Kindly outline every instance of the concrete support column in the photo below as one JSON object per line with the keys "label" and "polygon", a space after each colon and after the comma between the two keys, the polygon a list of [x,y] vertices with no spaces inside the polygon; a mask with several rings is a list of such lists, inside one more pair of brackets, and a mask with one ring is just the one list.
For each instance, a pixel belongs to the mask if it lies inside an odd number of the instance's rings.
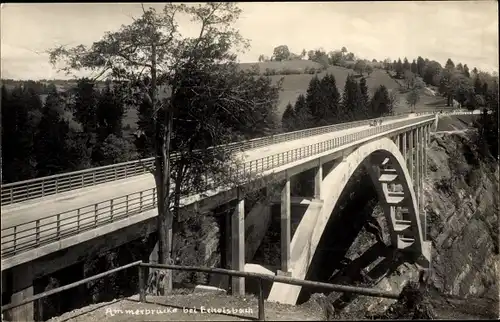
{"label": "concrete support column", "polygon": [[420,150],[420,142],[419,138],[420,134],[420,130],[421,129],[417,128],[414,133],[414,140],[415,140],[414,144],[415,148],[415,158],[414,162],[415,179],[414,187],[417,195],[417,209],[419,209],[420,205],[421,186],[420,169],[420,159],[421,155]]}
{"label": "concrete support column", "polygon": [[405,132],[403,133],[402,134],[402,154],[404,158],[406,164],[408,163],[407,156],[407,133]]}
{"label": "concrete support column", "polygon": [[399,151],[401,147],[401,136],[399,133],[396,137],[396,144],[398,148]]}
{"label": "concrete support column", "polygon": [[316,169],[315,174],[315,179],[314,194],[314,198],[317,199],[322,199],[321,196],[321,185],[323,178],[323,170],[320,158],[318,161],[318,163],[319,163]]}
{"label": "concrete support column", "polygon": [[290,179],[291,178],[287,177],[286,182],[282,190],[281,195],[281,269],[278,273],[281,275],[289,275],[291,267],[290,266],[290,260],[291,256],[290,252],[291,234],[291,211],[290,188]]}
{"label": "concrete support column", "polygon": [[414,183],[414,176],[413,165],[414,161],[413,154],[413,130],[410,130],[409,134],[409,138],[408,143],[409,143],[408,152],[408,156],[407,165],[412,183]]}
{"label": "concrete support column", "polygon": [[423,177],[426,178],[427,176],[427,150],[429,142],[429,126],[426,126],[424,130],[424,137],[423,160]]}
{"label": "concrete support column", "polygon": [[[17,303],[24,299],[34,296],[33,283],[33,269],[31,263],[27,263],[13,268],[12,274],[13,284],[12,282],[13,292],[11,298],[11,303]],[[31,302],[12,309],[7,312],[6,317],[11,321],[34,321],[34,303]]]}
{"label": "concrete support column", "polygon": [[[244,198],[238,194],[238,200],[231,221],[232,230],[231,235],[232,252],[231,256],[232,262],[232,270],[244,271],[245,261],[245,222],[244,224],[245,215]],[[243,277],[232,277],[232,294],[243,296],[245,293],[245,282]]]}

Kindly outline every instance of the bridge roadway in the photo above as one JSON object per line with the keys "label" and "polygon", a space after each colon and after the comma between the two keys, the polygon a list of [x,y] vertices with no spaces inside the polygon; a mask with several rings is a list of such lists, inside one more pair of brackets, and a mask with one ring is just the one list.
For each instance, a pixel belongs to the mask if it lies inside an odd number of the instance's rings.
{"label": "bridge roadway", "polygon": [[[53,227],[47,227],[39,232],[39,240],[45,239],[43,234],[54,234],[56,217],[60,213],[59,220],[64,220],[65,216],[69,217],[75,215],[75,209],[80,208],[83,213],[86,207],[90,212],[96,203],[112,199],[119,204],[121,196],[125,202],[125,196],[156,187],[152,174],[145,174],[133,177],[58,194],[8,205],[2,208],[2,234],[14,234],[14,227],[18,225],[16,239],[36,239],[32,234],[35,227],[35,221],[43,218],[42,225],[54,223]],[[305,138],[281,143],[237,153],[235,157],[240,160],[248,162],[328,140],[345,135],[363,131],[369,129],[370,125],[366,125]],[[8,247],[12,247],[12,238],[2,240],[2,251]],[[403,121],[406,117],[394,120],[387,120],[381,125],[386,125]],[[68,230],[71,224],[77,225],[74,221],[66,226],[63,230]],[[416,117],[411,115],[407,118]]]}

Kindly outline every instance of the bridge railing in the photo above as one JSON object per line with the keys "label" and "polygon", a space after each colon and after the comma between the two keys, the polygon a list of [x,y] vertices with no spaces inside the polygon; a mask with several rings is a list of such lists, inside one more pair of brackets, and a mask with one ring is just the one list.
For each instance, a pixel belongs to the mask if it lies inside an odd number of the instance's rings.
{"label": "bridge railing", "polygon": [[146,293],[147,289],[148,273],[148,268],[154,268],[162,270],[175,270],[222,275],[227,276],[249,278],[256,281],[259,288],[258,297],[258,320],[265,321],[265,303],[263,281],[267,281],[307,287],[323,288],[331,291],[368,296],[392,299],[398,299],[400,294],[378,289],[345,285],[333,284],[265,274],[217,268],[189,266],[154,264],[137,261],[107,271],[39,294],[23,299],[17,303],[13,303],[2,306],[2,313],[6,313],[15,308],[30,303],[35,302],[38,307],[36,321],[43,321],[41,300],[55,294],[75,288],[79,286],[134,267],[137,267],[139,302],[143,303],[147,301]]}
{"label": "bridge railing", "polygon": [[[5,184],[1,186],[1,201],[2,205],[6,205],[78,189],[127,178],[148,173],[150,169],[154,168],[154,157],[126,162],[83,170],[65,173],[27,180]],[[338,124],[285,133],[244,141],[231,143],[223,146],[222,150],[227,151],[240,150],[240,151],[258,148],[283,142],[290,141],[346,129],[366,125],[372,120],[362,120],[353,122]],[[389,120],[401,118],[407,116],[406,114],[384,117],[384,119]],[[172,159],[178,157],[173,154]]]}
{"label": "bridge railing", "polygon": [[[2,257],[7,257],[57,241],[63,238],[96,228],[109,223],[156,208],[156,188],[151,188],[83,207],[44,217],[17,225],[2,229],[1,245],[2,251]],[[256,174],[268,170],[321,153],[325,152],[362,139],[391,130],[403,127],[427,120],[434,120],[434,116],[423,116],[389,124],[372,127],[364,131],[348,134],[306,146],[279,153],[241,164],[231,170],[232,175],[242,178],[254,178]],[[219,179],[206,175],[207,189],[217,186]]]}

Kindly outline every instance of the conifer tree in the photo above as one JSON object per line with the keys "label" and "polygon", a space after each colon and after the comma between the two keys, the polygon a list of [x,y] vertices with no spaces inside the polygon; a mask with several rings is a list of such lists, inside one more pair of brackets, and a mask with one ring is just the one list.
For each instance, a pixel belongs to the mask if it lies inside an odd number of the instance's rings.
{"label": "conifer tree", "polygon": [[286,107],[284,112],[282,116],[282,130],[285,132],[289,132],[295,130],[296,125],[296,117],[294,108],[290,102],[289,102]]}

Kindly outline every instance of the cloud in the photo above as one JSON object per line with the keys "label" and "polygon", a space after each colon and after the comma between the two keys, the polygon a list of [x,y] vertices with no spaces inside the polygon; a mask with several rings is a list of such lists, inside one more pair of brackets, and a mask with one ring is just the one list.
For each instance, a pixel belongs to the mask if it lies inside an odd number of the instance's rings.
{"label": "cloud", "polygon": [[[251,49],[238,58],[243,62],[255,62],[260,54],[271,55],[275,46],[286,44],[293,53],[321,47],[328,51],[340,49],[343,45],[362,58],[373,59],[407,57],[411,60],[419,55],[444,64],[447,58],[486,70],[498,70],[498,4],[492,1],[456,2],[384,2],[264,3],[240,3],[243,13],[235,26],[244,37],[251,40]],[[2,46],[1,53],[2,75],[19,78],[44,78],[59,77],[48,63],[47,56],[35,54],[59,44],[76,45],[82,43],[88,45],[100,38],[105,31],[117,30],[122,24],[130,23],[133,16],[139,16],[142,12],[139,4],[93,4],[75,3],[53,4],[6,4],[1,12]],[[183,34],[195,35],[198,29],[184,18],[180,23]],[[161,9],[163,4],[145,4]]]}

